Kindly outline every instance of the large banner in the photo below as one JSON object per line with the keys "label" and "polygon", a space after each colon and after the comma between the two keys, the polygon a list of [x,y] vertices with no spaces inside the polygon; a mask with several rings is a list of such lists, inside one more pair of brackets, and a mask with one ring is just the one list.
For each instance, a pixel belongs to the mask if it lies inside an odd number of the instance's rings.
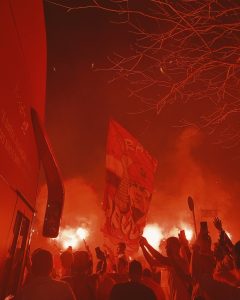
{"label": "large banner", "polygon": [[124,241],[127,245],[128,249],[132,251],[138,249],[138,241],[141,234],[146,223],[146,217],[149,209],[153,187],[154,176],[157,166],[157,162],[130,133],[116,122],[111,120],[109,126],[109,130],[107,143],[106,166],[107,171],[105,192],[103,204],[103,208],[106,216],[106,221],[103,230],[105,235],[115,244],[120,241]]}

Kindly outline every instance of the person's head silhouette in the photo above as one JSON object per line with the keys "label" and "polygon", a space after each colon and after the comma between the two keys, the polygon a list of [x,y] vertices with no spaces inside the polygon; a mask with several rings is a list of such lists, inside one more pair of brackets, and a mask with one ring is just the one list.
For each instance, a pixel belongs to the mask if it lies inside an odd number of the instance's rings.
{"label": "person's head silhouette", "polygon": [[133,260],[129,265],[129,276],[131,281],[138,282],[141,280],[142,274],[142,266],[140,262],[136,260]]}
{"label": "person's head silhouette", "polygon": [[33,275],[38,276],[48,276],[52,272],[53,266],[53,258],[51,253],[47,250],[41,249],[37,249],[32,255],[31,261],[32,259],[32,265],[31,270]]}

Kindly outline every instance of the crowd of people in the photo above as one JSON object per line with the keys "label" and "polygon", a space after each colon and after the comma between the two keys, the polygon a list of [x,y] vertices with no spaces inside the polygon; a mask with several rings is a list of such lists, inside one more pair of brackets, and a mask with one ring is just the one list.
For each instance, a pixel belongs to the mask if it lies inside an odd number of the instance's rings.
{"label": "crowd of people", "polygon": [[[220,219],[214,218],[214,224],[219,233],[219,240],[213,245],[205,222],[202,222],[200,231],[195,241],[190,246],[183,230],[178,237],[169,237],[166,241],[166,255],[164,255],[151,246],[144,237],[140,237],[139,243],[144,259],[130,259],[126,253],[126,245],[123,241],[119,243],[115,254],[113,250],[106,246],[104,251],[99,247],[95,248],[97,261],[95,269],[93,265],[93,256],[88,247],[83,251],[73,251],[71,247],[60,254],[61,271],[54,269],[53,256],[49,251],[44,249],[36,249],[31,256],[31,265],[28,273],[25,277],[23,285],[14,299],[19,300],[116,300],[123,299],[144,300],[240,300],[240,241],[234,245],[224,230]],[[161,274],[164,270],[168,275],[168,284],[167,289],[163,289]]]}

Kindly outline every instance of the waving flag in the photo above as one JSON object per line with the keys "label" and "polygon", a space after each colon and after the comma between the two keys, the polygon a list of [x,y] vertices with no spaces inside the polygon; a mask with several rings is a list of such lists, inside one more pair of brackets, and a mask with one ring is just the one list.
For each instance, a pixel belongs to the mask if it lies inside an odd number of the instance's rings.
{"label": "waving flag", "polygon": [[109,130],[107,143],[106,166],[107,171],[105,192],[103,204],[103,208],[106,216],[106,220],[103,231],[108,238],[115,244],[120,241],[125,241],[129,250],[134,250],[138,248],[138,241],[146,222],[146,218],[149,208],[153,187],[154,176],[157,166],[157,162],[129,132],[116,122],[111,120],[109,126]]}

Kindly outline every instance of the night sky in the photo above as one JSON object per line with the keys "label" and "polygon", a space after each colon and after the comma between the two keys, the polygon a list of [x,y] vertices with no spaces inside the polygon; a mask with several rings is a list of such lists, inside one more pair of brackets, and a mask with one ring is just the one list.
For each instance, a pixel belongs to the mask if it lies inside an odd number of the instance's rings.
{"label": "night sky", "polygon": [[[198,208],[219,209],[219,216],[226,220],[227,227],[236,235],[236,227],[239,223],[236,210],[240,208],[238,203],[239,185],[239,157],[237,148],[227,149],[215,144],[216,136],[210,135],[204,131],[198,132],[193,128],[182,128],[177,126],[182,118],[193,117],[198,113],[198,107],[191,106],[179,103],[168,106],[158,115],[153,111],[145,113],[138,113],[142,106],[137,99],[129,96],[128,85],[122,80],[110,82],[114,76],[113,72],[96,71],[100,68],[108,68],[110,64],[107,58],[116,53],[126,55],[130,54],[134,46],[135,38],[129,31],[128,24],[119,24],[113,23],[114,15],[95,9],[76,10],[68,12],[62,8],[45,2],[48,67],[47,76],[46,109],[46,127],[65,182],[74,178],[79,178],[93,189],[97,196],[95,201],[99,207],[103,196],[105,180],[105,149],[109,117],[113,117],[135,136],[154,157],[159,160],[152,205],[149,215],[150,222],[159,219],[164,223],[169,217],[174,219],[177,213],[176,207],[182,211],[181,218],[186,218],[190,223],[186,201],[187,196],[191,195],[195,198]],[[228,222],[231,217],[232,223]]]}

